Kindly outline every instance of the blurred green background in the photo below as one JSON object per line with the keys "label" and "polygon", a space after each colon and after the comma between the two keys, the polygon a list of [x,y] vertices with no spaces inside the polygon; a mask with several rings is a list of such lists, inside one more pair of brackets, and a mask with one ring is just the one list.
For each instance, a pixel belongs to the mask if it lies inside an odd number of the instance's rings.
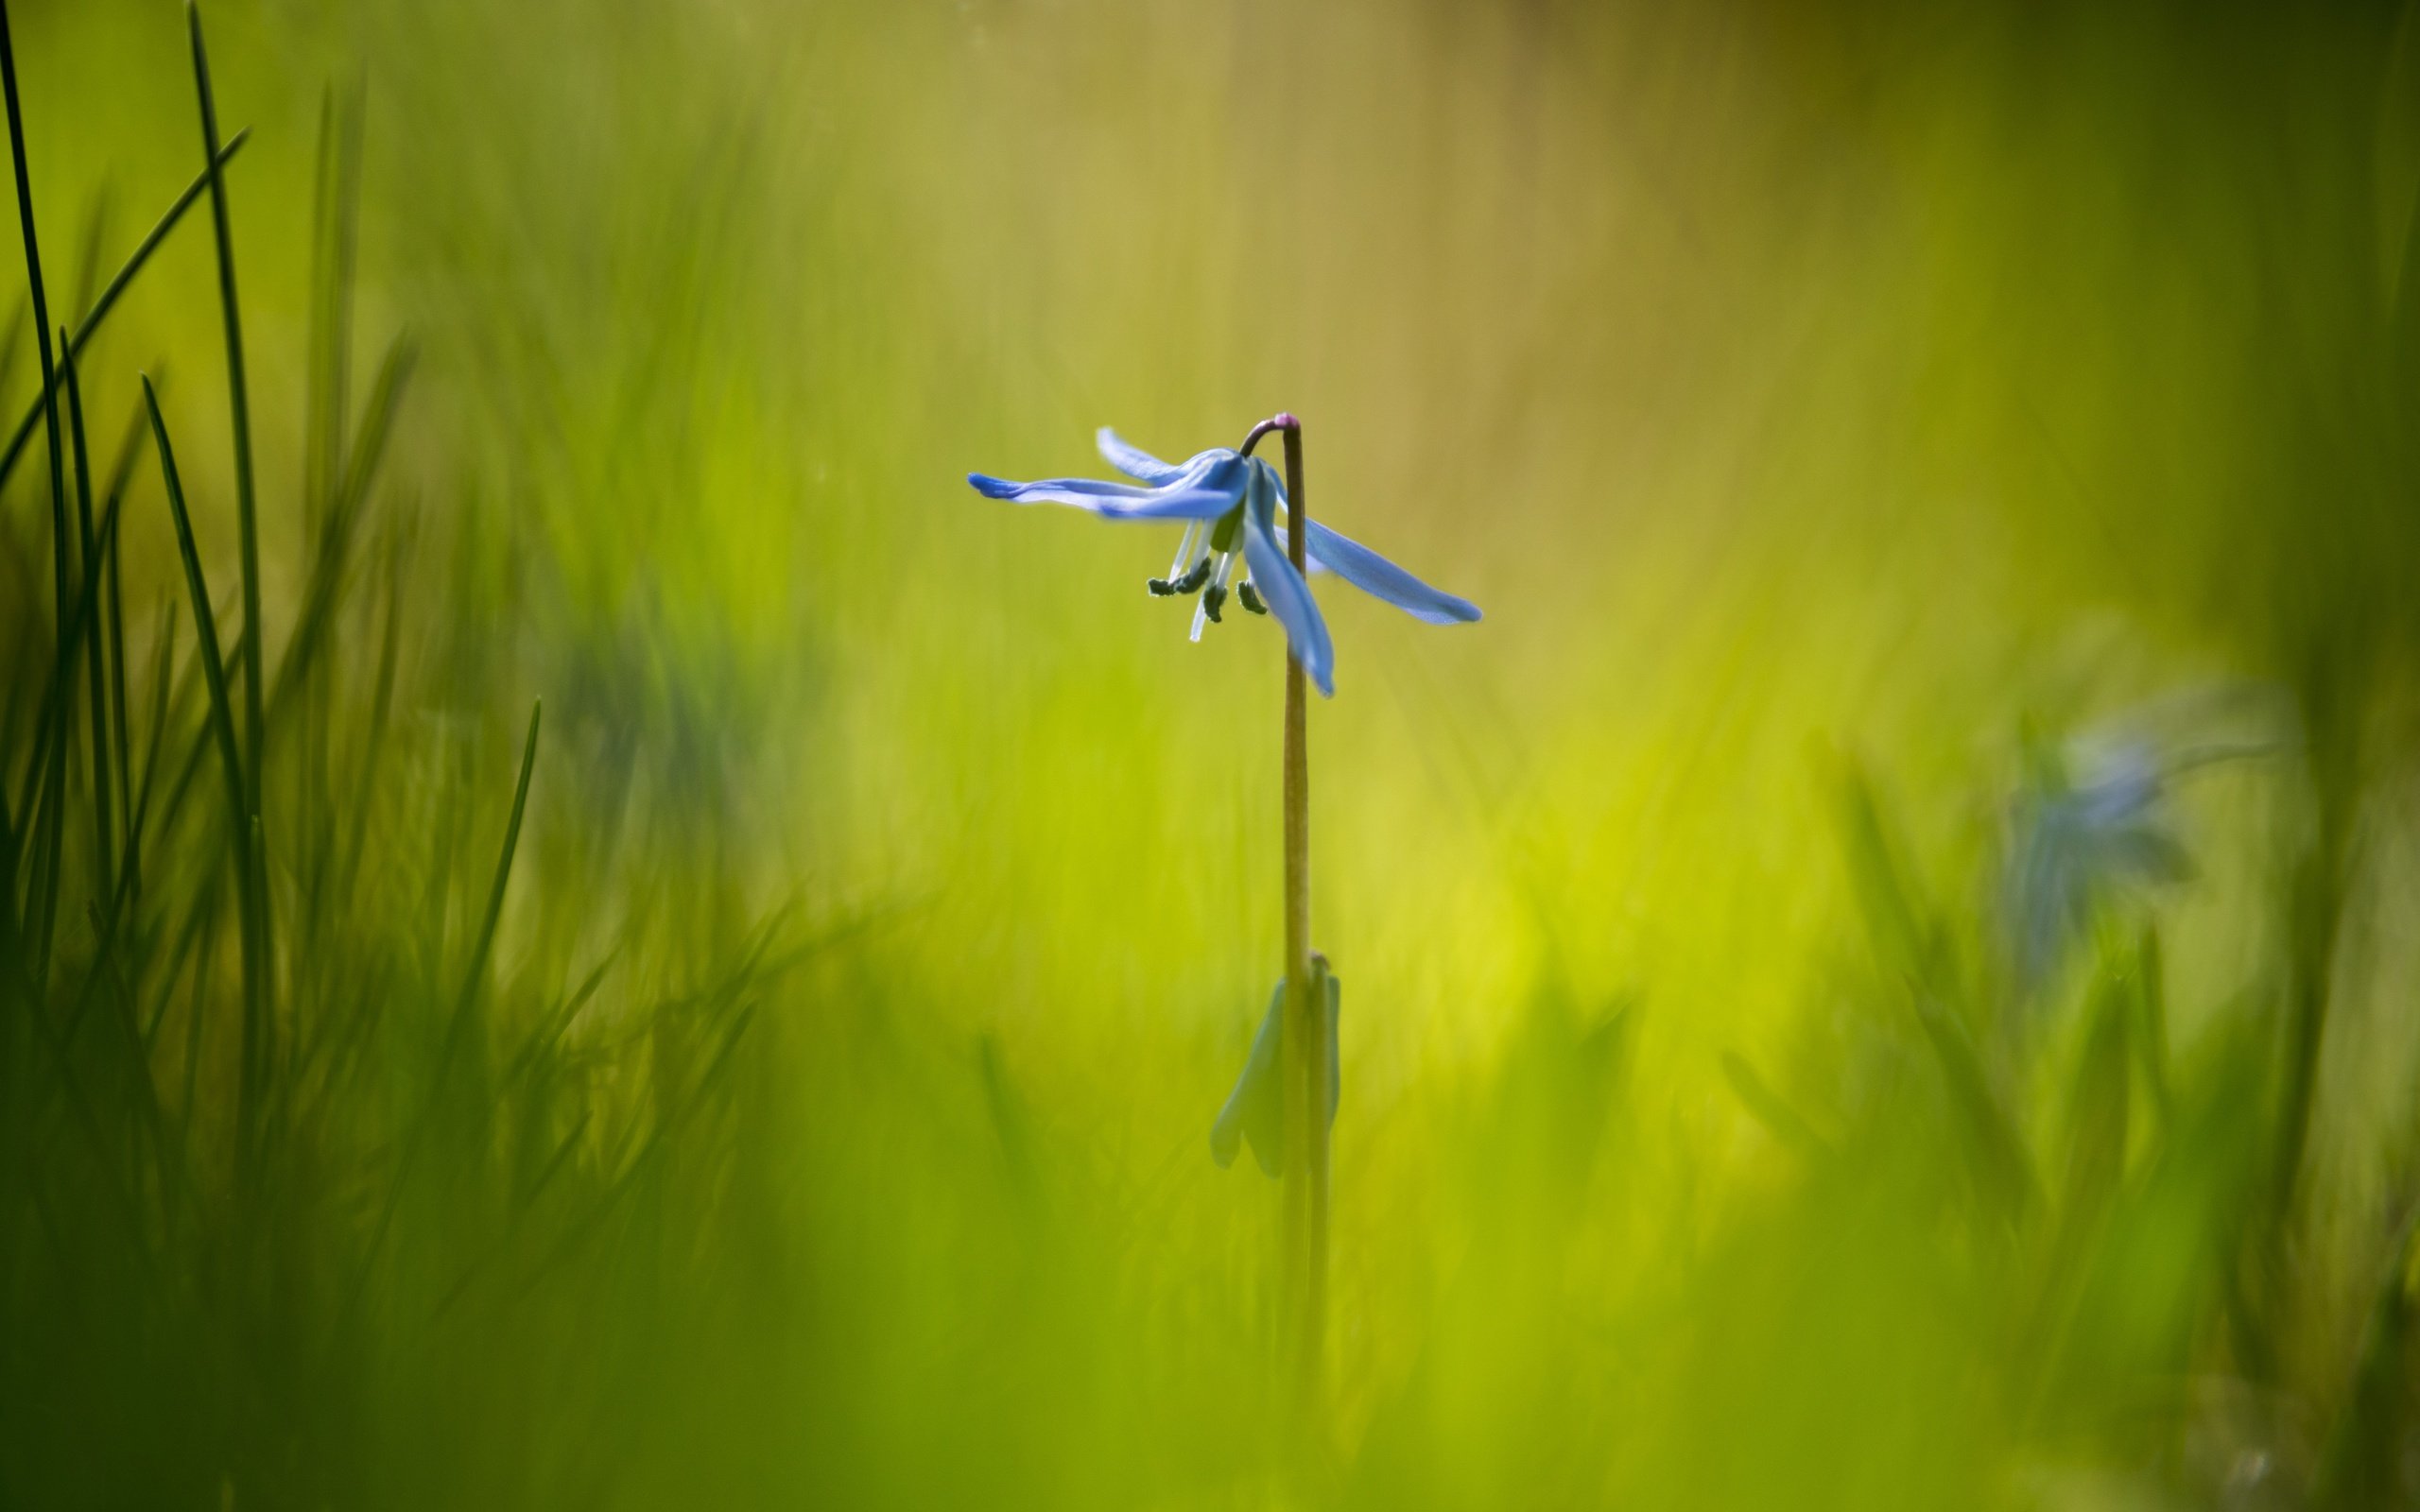
{"label": "blurred green background", "polygon": [[[239,1116],[234,876],[179,560],[135,376],[158,376],[226,643],[241,633],[226,369],[206,205],[177,229],[80,364],[96,472],[137,437],[120,541],[134,763],[159,739],[140,890],[113,928],[72,746],[54,967],[9,979],[0,1235],[0,1500],[22,1505],[2236,1507],[2411,1505],[2420,1491],[2411,1224],[2420,1181],[2412,740],[2420,546],[2420,42],[2408,6],[1314,3],[219,0],[206,14],[221,126],[253,130],[228,174],[260,472],[266,645],[286,646],[324,578],[332,639],[274,714],[264,773],[277,1024],[256,1125]],[[1095,425],[1178,457],[1298,412],[1314,514],[1488,610],[1442,631],[1329,586],[1340,694],[1312,711],[1315,936],[1345,982],[1328,1410],[1306,1436],[1272,1387],[1276,1185],[1210,1162],[1205,1138],[1279,969],[1278,635],[1241,615],[1188,645],[1184,610],[1143,594],[1175,532],[980,500],[962,474],[1097,474]],[[53,319],[69,319],[202,163],[183,17],[163,0],[10,7]],[[50,498],[40,430],[5,497],[8,799],[28,823],[37,708],[54,668]],[[478,946],[531,700],[544,720],[492,954]],[[376,458],[349,536],[329,555],[328,458]],[[382,352],[415,353],[383,451],[367,444]],[[0,394],[13,419],[42,382],[22,324]]]}

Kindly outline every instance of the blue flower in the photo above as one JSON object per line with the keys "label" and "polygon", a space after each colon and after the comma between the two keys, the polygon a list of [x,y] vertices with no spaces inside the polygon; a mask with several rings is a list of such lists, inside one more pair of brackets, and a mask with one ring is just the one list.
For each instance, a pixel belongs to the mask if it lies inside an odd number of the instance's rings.
{"label": "blue flower", "polygon": [[[1283,1091],[1277,1072],[1282,1050],[1286,983],[1281,981],[1274,990],[1251,1049],[1247,1063],[1213,1126],[1211,1141],[1214,1160],[1222,1169],[1232,1164],[1241,1142],[1248,1139],[1262,1171],[1272,1178],[1282,1175],[1285,1160]],[[1325,1025],[1328,1077],[1326,1116],[1332,1126],[1340,1099],[1340,1082],[1338,1034],[1340,1006],[1340,982],[1333,973],[1323,973],[1326,988]]]}
{"label": "blue flower", "polygon": [[2039,743],[2029,752],[2029,777],[2015,802],[2014,842],[2008,863],[2007,897],[2019,976],[2029,984],[2044,979],[2105,902],[2149,885],[2182,881],[2193,873],[2190,857],[2175,833],[2167,796],[2172,778],[2194,760],[2165,754],[2144,740],[2078,741],[2066,750]]}
{"label": "blue flower", "polygon": [[[1198,642],[1206,624],[1219,622],[1231,587],[1247,611],[1273,614],[1285,627],[1292,653],[1323,695],[1333,696],[1333,648],[1326,627],[1306,583],[1287,557],[1287,532],[1276,522],[1286,501],[1283,482],[1268,462],[1223,447],[1204,451],[1177,466],[1134,448],[1105,426],[1096,436],[1100,454],[1115,468],[1144,486],[1074,478],[1018,483],[977,473],[968,482],[985,496],[1023,503],[1047,502],[1068,505],[1108,519],[1183,521],[1185,528],[1167,577],[1153,577],[1147,586],[1154,596],[1199,596],[1191,636]],[[1468,601],[1432,587],[1380,556],[1313,521],[1305,541],[1309,569],[1328,572],[1430,624],[1477,622],[1481,611]],[[1246,569],[1240,582],[1234,578],[1238,555]]]}

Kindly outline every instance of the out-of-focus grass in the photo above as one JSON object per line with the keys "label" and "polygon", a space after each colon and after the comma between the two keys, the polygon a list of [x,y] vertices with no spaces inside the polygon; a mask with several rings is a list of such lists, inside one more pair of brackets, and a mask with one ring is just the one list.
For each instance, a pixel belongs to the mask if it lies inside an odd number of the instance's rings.
{"label": "out-of-focus grass", "polygon": [[[0,1252],[0,1486],[14,1503],[364,1504],[2382,1505],[2411,1495],[2407,1220],[2415,1197],[2410,784],[2420,60],[2406,14],[2194,7],[1934,7],[502,5],[228,6],[208,15],[222,128],[255,133],[228,173],[260,459],[268,665],[330,605],[326,647],[272,707],[264,787],[276,1029],[255,1132],[243,1131],[234,852],[174,534],[147,437],[120,516],[130,770],[160,750],[140,876],[116,930],[94,855],[84,666],[76,663],[52,974],[8,978]],[[1094,424],[1183,455],[1283,406],[1304,415],[1318,513],[1488,608],[1481,627],[1439,632],[1333,592],[1340,696],[1314,712],[1316,935],[1346,981],[1329,1442],[1291,1443],[1268,1390],[1275,1192],[1204,1148],[1276,963],[1277,638],[1249,620],[1186,645],[1180,612],[1141,593],[1167,535],[986,504],[960,474],[1085,472]],[[156,6],[72,5],[12,14],[54,320],[201,165],[182,30]],[[154,372],[231,662],[242,624],[216,270],[205,213],[181,228],[79,365],[97,473]],[[2,515],[9,822],[16,825],[53,659],[49,485],[37,435]],[[492,954],[480,948],[531,699],[546,710]],[[349,529],[329,524],[386,393],[394,420]],[[359,133],[357,277],[342,280],[348,153]],[[35,391],[28,333],[9,352],[3,414]],[[16,870],[11,939],[48,885]],[[2136,809],[2124,782],[2184,763]]]}

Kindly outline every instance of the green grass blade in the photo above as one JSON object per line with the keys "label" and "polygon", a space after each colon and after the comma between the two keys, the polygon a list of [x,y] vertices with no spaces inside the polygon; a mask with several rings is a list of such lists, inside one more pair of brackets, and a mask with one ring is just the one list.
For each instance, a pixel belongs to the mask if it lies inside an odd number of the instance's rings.
{"label": "green grass blade", "polygon": [[1962,1023],[1939,1004],[1919,990],[1914,1005],[1918,1022],[1932,1051],[1964,1143],[1978,1190],[2011,1220],[2020,1217],[2033,1205],[2037,1189],[2023,1140],[2008,1111],[1994,1091],[1979,1054]]}
{"label": "green grass blade", "polygon": [[336,897],[346,905],[353,898],[368,839],[372,806],[367,798],[375,790],[381,755],[385,748],[392,706],[399,657],[402,607],[401,564],[403,550],[391,534],[383,555],[387,569],[380,656],[373,685],[371,721],[350,792],[354,795],[351,830],[337,871]]}
{"label": "green grass blade", "polygon": [[[0,90],[4,90],[30,299],[43,389],[40,406],[47,437],[54,540],[55,604],[60,661],[72,654],[68,627],[68,530],[63,458],[48,309],[41,264],[10,26],[5,3],[0,3]],[[34,978],[37,986],[46,978],[49,949],[55,919],[65,788],[65,746],[63,741],[52,748],[45,782],[48,797],[43,808],[40,864],[43,868],[35,902]]]}
{"label": "green grass blade", "polygon": [[525,812],[541,724],[543,699],[534,702],[504,841],[455,1016],[457,1029],[468,1017],[482,982],[502,910]]}
{"label": "green grass blade", "polygon": [[357,94],[338,95],[333,86],[322,94],[314,227],[313,302],[306,390],[305,481],[306,526],[314,530],[324,524],[345,466],[345,427],[352,350],[352,321],[358,240],[362,111]]}
{"label": "green grass blade", "polygon": [[[95,831],[95,868],[102,897],[114,895],[112,785],[102,615],[95,612],[82,615],[90,739],[89,750]],[[80,558],[89,594],[98,594],[106,582],[94,526],[94,491],[78,367],[63,328],[60,336],[78,508]]]}
{"label": "green grass blade", "polygon": [[173,661],[177,624],[177,602],[171,596],[163,607],[153,659],[153,702],[141,779],[128,810],[128,848],[124,865],[133,878],[139,894],[142,873],[141,848],[147,826],[161,747],[170,713],[170,695],[174,686]]}
{"label": "green grass blade", "polygon": [[2307,1505],[2321,1512],[2401,1505],[2413,1393],[2410,1364],[2414,1299],[2415,1238],[2420,1236],[2420,1206],[2405,1217],[2369,1309],[2349,1384],[2322,1446]]}
{"label": "green grass blade", "polygon": [[[230,163],[249,139],[249,127],[229,139],[211,168],[202,171],[168,208],[113,277],[75,329],[70,349],[79,355],[97,333],[122,295],[189,209],[210,187],[214,170]],[[6,485],[42,417],[52,388],[46,381],[43,393],[36,396],[0,454],[0,485]]]}
{"label": "green grass blade", "polygon": [[249,818],[245,809],[246,785],[214,611],[170,439],[148,378],[144,379],[145,399],[186,578],[190,605],[195,618],[199,655],[208,691],[210,728],[218,748],[230,809],[229,816],[239,850],[250,831]]}
{"label": "green grass blade", "polygon": [[243,647],[244,708],[243,748],[251,759],[245,770],[245,816],[260,813],[265,690],[256,495],[246,369],[232,234],[232,219],[223,174],[218,167],[220,146],[216,109],[198,5],[188,3],[187,13],[210,193],[228,368],[238,518],[239,570],[246,642]]}
{"label": "green grass blade", "polygon": [[359,1300],[391,1224],[411,1171],[430,1127],[435,1124],[446,1080],[477,1003],[515,855],[532,773],[543,711],[543,699],[534,701],[504,839],[481,923],[455,1008],[451,1014],[432,1070],[426,1102],[403,1147],[379,1218],[369,1236],[346,1307],[348,1315]]}
{"label": "green grass blade", "polygon": [[272,715],[291,696],[294,686],[308,673],[332,627],[349,559],[349,548],[391,429],[391,422],[412,370],[413,352],[400,341],[389,349],[365,411],[357,443],[333,497],[319,540],[302,610],[272,684],[269,706]]}
{"label": "green grass blade", "polygon": [[261,1091],[258,1080],[266,1053],[266,934],[259,917],[258,868],[252,844],[257,829],[246,806],[248,798],[245,766],[236,743],[233,711],[211,604],[169,437],[148,377],[144,380],[145,398],[177,534],[195,617],[199,650],[209,694],[211,728],[217,745],[230,804],[230,837],[237,871],[244,991],[243,1045],[238,1094],[238,1151],[247,1155]]}
{"label": "green grass blade", "polygon": [[[64,660],[55,661],[40,696],[31,755],[20,787],[19,810],[29,821],[13,832],[10,850],[0,855],[0,873],[7,873],[23,856],[12,847],[33,833],[31,818],[43,798],[53,761],[64,749],[63,729],[70,718],[73,665]],[[95,574],[88,571],[81,578],[82,587],[71,603],[66,644],[70,646],[83,638],[100,593]],[[105,512],[96,528],[99,548],[104,554],[114,543],[118,515],[114,507]]]}
{"label": "green grass blade", "polygon": [[[133,813],[123,588],[120,541],[113,534],[105,553],[106,578],[103,621],[109,654],[110,720],[114,738],[112,753],[118,814],[126,820],[125,863],[131,876],[139,880],[131,818]],[[143,434],[144,415],[139,405],[130,415],[106,494],[108,511],[115,514],[129,485]]]}
{"label": "green grass blade", "polygon": [[1828,1143],[1737,1052],[1725,1051],[1720,1062],[1726,1079],[1744,1107],[1776,1140],[1803,1157],[1819,1158],[1831,1154]]}

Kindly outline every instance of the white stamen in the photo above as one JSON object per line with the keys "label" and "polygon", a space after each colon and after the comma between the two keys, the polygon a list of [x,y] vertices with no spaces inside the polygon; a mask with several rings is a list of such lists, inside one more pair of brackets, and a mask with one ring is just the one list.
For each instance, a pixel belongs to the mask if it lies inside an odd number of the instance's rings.
{"label": "white stamen", "polygon": [[1207,606],[1211,592],[1225,592],[1237,555],[1234,550],[1219,553],[1217,564],[1209,582],[1201,592],[1193,619],[1190,639],[1197,644],[1200,641],[1208,619]]}
{"label": "white stamen", "polygon": [[1193,558],[1196,537],[1205,527],[1201,521],[1188,521],[1167,576],[1167,581],[1177,581],[1189,567]]}

